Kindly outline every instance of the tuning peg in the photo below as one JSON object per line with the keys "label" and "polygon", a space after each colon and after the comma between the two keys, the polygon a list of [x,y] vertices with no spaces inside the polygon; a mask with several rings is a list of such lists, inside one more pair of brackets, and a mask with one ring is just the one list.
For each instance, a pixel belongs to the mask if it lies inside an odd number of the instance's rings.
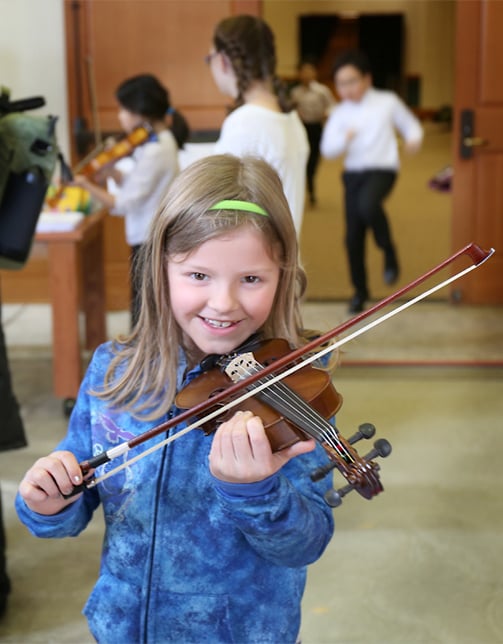
{"label": "tuning peg", "polygon": [[318,468],[313,471],[310,475],[311,480],[314,482],[318,481],[322,479],[332,471],[336,466],[336,462],[331,462],[326,465]]}
{"label": "tuning peg", "polygon": [[[367,422],[359,425],[358,430],[347,440],[351,445],[362,439],[369,439],[373,437],[376,431],[375,425]],[[337,466],[337,462],[331,462],[324,466],[319,467],[311,473],[310,477],[313,482],[321,480],[333,470]],[[386,454],[375,453],[372,457],[373,459],[377,456],[387,456],[391,451],[391,447],[388,442],[389,450]],[[375,446],[381,441],[376,441]],[[367,460],[370,460],[366,457]]]}
{"label": "tuning peg", "polygon": [[358,429],[348,440],[349,444],[353,444],[360,440],[364,438],[369,439],[373,437],[376,431],[376,429],[374,425],[370,423],[364,423],[359,425]]}
{"label": "tuning peg", "polygon": [[374,442],[374,447],[368,454],[363,457],[366,462],[370,461],[378,457],[386,458],[392,451],[392,447],[388,440],[384,439],[379,439]]}
{"label": "tuning peg", "polygon": [[325,501],[330,507],[335,508],[341,505],[343,497],[354,489],[352,485],[349,484],[344,487],[337,490],[336,489],[332,489],[326,492],[324,496]]}

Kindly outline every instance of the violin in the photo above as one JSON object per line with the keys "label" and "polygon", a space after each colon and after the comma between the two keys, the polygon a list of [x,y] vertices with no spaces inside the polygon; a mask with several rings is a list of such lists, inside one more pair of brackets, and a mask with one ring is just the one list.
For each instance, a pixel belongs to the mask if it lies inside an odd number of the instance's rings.
{"label": "violin", "polygon": [[146,142],[152,134],[152,128],[147,125],[136,128],[131,132],[109,147],[99,149],[98,153],[95,151],[73,169],[66,167],[64,176],[61,177],[61,184],[55,195],[45,200],[50,208],[56,208],[59,201],[64,191],[65,186],[72,181],[75,174],[81,174],[91,180],[97,173],[112,165],[117,161],[127,156],[131,155],[135,148]]}
{"label": "violin", "polygon": [[[237,410],[248,411],[261,418],[273,452],[279,451],[301,440],[312,438],[324,448],[331,462],[329,466],[317,469],[310,477],[317,481],[336,467],[349,483],[343,489],[330,491],[324,498],[333,508],[341,504],[343,496],[354,489],[367,500],[384,490],[378,475],[379,467],[372,459],[378,456],[387,457],[391,452],[391,445],[384,439],[377,440],[372,451],[362,458],[351,445],[363,438],[370,438],[376,429],[368,423],[348,440],[344,439],[336,428],[329,421],[342,406],[342,397],[335,388],[327,371],[308,365],[300,369],[280,382],[272,383],[266,388],[238,404],[226,413],[221,414],[214,420],[202,423],[200,427],[207,435],[212,433]],[[292,352],[286,340],[274,339],[262,342],[254,341],[238,349],[231,355],[217,357],[214,361],[216,366],[191,381],[175,398],[175,405],[181,409],[190,409],[207,400],[211,400],[231,385],[262,371],[265,366]]]}
{"label": "violin", "polygon": [[[333,507],[340,505],[342,496],[355,489],[363,498],[370,499],[383,490],[378,474],[379,467],[374,460],[377,456],[386,457],[391,451],[391,445],[384,439],[377,440],[370,453],[361,458],[352,445],[360,439],[373,437],[376,428],[369,423],[362,424],[354,435],[345,440],[328,421],[342,405],[342,398],[332,385],[328,373],[308,366],[323,356],[371,329],[484,264],[495,252],[493,248],[485,250],[475,244],[471,243],[394,293],[347,321],[297,349],[291,350],[285,340],[272,340],[257,345],[253,339],[251,345],[242,347],[231,356],[208,357],[209,368],[177,395],[175,403],[186,410],[176,416],[133,438],[80,463],[80,468],[85,479],[68,497],[95,486],[119,471],[197,428],[203,428],[207,434],[217,429],[214,419],[241,405],[241,409],[250,410],[263,418],[272,449],[277,451],[300,440],[314,438],[326,451],[331,462],[310,475],[312,480],[318,480],[336,467],[347,481],[347,485],[339,490],[332,490],[325,495],[325,501]],[[462,256],[471,259],[471,265],[336,341],[332,340],[424,282]],[[93,471],[98,467],[126,454],[135,447],[186,421],[190,422],[187,426],[105,473],[94,477]],[[290,378],[300,370],[300,375]]]}
{"label": "violin", "polygon": [[89,178],[93,177],[100,171],[124,157],[131,155],[135,148],[146,142],[152,134],[152,129],[148,126],[141,126],[136,128],[111,146],[101,151],[84,164],[79,166],[74,170],[74,174],[81,174]]}

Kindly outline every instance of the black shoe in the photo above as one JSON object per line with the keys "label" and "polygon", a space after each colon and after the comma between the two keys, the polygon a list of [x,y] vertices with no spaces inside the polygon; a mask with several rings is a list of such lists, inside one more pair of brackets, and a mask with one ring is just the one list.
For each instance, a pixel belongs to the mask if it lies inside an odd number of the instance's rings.
{"label": "black shoe", "polygon": [[4,570],[0,572],[0,617],[2,617],[7,609],[7,599],[11,590],[11,585],[9,577],[6,571]]}
{"label": "black shoe", "polygon": [[388,285],[393,285],[398,279],[399,275],[399,271],[398,267],[394,266],[396,267],[389,267],[385,268],[383,276],[384,282]]}
{"label": "black shoe", "polygon": [[11,586],[8,577],[5,577],[4,582],[0,591],[0,618],[2,618],[6,611],[7,607],[7,603],[9,592],[10,594]]}
{"label": "black shoe", "polygon": [[358,313],[364,311],[364,306],[367,296],[363,295],[357,292],[350,300],[348,309],[349,313]]}
{"label": "black shoe", "polygon": [[388,285],[392,285],[398,280],[399,274],[399,266],[394,248],[390,246],[385,252],[385,257],[383,277],[384,282]]}

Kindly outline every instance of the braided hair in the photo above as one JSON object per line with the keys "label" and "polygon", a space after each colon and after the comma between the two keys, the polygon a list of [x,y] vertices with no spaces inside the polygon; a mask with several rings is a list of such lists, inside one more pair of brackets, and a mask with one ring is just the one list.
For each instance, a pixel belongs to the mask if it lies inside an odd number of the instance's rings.
{"label": "braided hair", "polygon": [[271,81],[273,89],[278,99],[281,108],[285,113],[292,109],[286,89],[276,74],[276,60],[275,38],[271,28],[259,17],[248,15],[238,15],[223,19],[218,24],[213,35],[213,42],[216,52],[224,53],[229,60],[236,76],[238,93],[235,108],[244,103],[244,95],[255,80],[266,81]]}

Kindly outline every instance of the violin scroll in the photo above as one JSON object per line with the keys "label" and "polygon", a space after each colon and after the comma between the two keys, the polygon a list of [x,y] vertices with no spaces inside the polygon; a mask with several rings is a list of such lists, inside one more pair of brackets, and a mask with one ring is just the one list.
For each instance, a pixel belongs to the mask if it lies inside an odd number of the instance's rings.
{"label": "violin scroll", "polygon": [[341,472],[348,482],[345,486],[339,489],[332,489],[325,494],[325,502],[332,507],[338,507],[342,502],[342,498],[350,492],[355,490],[366,499],[370,499],[384,489],[378,476],[379,465],[373,461],[378,457],[386,458],[392,451],[391,444],[385,439],[376,440],[372,450],[363,457],[359,456],[350,446],[362,439],[371,439],[375,433],[375,426],[370,423],[363,423],[349,439],[345,439],[338,434],[339,441],[347,447],[352,453],[354,460],[349,463],[326,448],[332,460],[330,463],[313,471],[310,476],[312,481],[316,481],[323,478],[336,468]]}

